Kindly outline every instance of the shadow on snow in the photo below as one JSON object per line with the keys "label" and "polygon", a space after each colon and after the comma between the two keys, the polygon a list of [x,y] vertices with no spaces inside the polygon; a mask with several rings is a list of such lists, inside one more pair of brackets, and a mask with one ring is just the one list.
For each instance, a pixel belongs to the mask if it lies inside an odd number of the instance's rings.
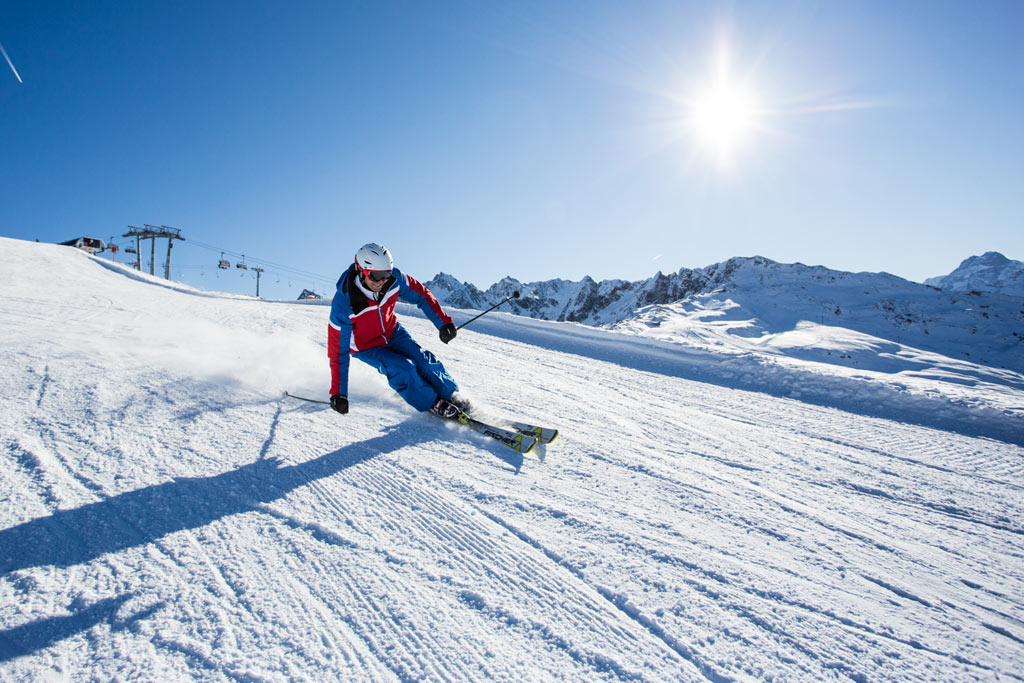
{"label": "shadow on snow", "polygon": [[158,603],[139,612],[125,619],[117,619],[117,612],[132,596],[131,592],[119,596],[103,599],[83,608],[73,603],[70,615],[48,617],[5,631],[0,631],[0,662],[4,662],[23,656],[29,655],[103,623],[109,624],[112,630],[121,631],[148,617],[161,608],[164,603]]}
{"label": "shadow on snow", "polygon": [[[184,478],[128,492],[70,510],[61,510],[0,531],[0,574],[41,566],[67,567],[91,561],[102,555],[148,544],[174,532],[200,528],[216,520],[259,509],[260,505],[276,500],[309,483],[336,474],[379,455],[396,451],[424,440],[420,430],[395,427],[374,438],[349,445],[306,462],[283,467],[275,459],[261,459],[225,473],[207,477]],[[85,608],[72,607],[71,615],[51,617],[0,632],[0,662],[27,655],[101,623],[109,623],[116,629],[143,618],[137,615],[119,623],[114,615],[131,595],[125,595],[99,601]]]}
{"label": "shadow on snow", "polygon": [[262,504],[279,499],[310,482],[333,475],[376,456],[418,443],[422,438],[415,429],[393,428],[380,436],[350,445],[303,463],[282,467],[273,459],[261,459],[228,472],[208,477],[184,478],[124,493],[70,510],[62,510],[0,531],[0,573],[47,565],[66,567],[90,561],[101,555],[143,545],[178,531],[198,528],[225,517],[255,510]]}

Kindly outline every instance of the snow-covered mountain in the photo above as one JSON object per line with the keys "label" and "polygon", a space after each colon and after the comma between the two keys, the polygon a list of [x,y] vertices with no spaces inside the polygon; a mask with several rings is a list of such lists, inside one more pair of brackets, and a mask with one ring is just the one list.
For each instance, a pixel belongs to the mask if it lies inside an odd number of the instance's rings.
{"label": "snow-covered mountain", "polygon": [[1019,372],[1024,370],[1024,311],[1018,298],[995,294],[950,292],[883,273],[852,273],[801,264],[782,264],[762,257],[736,258],[704,268],[683,270],[637,282],[609,280],[598,283],[588,277],[579,282],[556,280],[524,284],[507,277],[484,291],[442,274],[428,284],[442,302],[457,307],[483,309],[507,297],[514,290],[521,291],[521,298],[510,301],[503,310],[544,320],[572,321],[701,346],[713,345],[785,353],[811,354],[826,362],[856,362],[835,339],[822,352],[820,335],[813,336],[814,348],[809,350],[800,340],[811,341],[811,337],[792,333],[810,324],[845,330],[876,348],[902,345]]}
{"label": "snow-covered mountain", "polygon": [[462,283],[452,276],[442,272],[426,284],[443,304],[461,308],[484,309],[506,298],[515,291],[521,292],[521,298],[510,302],[508,310],[514,313],[544,320],[576,322],[595,325],[617,322],[640,306],[673,300],[705,284],[705,278],[689,279],[683,274],[695,271],[681,271],[674,276],[665,276],[660,273],[648,280],[632,283],[620,280],[608,280],[598,283],[588,276],[578,282],[558,279],[525,284],[512,277],[506,277],[483,291],[469,283]]}
{"label": "snow-covered mountain", "polygon": [[980,292],[999,293],[1024,298],[1024,262],[1009,259],[1000,253],[991,251],[979,256],[973,256],[965,260],[949,275],[925,279],[926,284],[944,289],[965,292]]}
{"label": "snow-covered mountain", "polygon": [[[1024,667],[1024,525],[1024,379],[1019,374],[894,344],[874,354],[891,366],[850,368],[761,350],[679,342],[500,313],[483,317],[446,346],[415,307],[401,306],[402,323],[442,360],[487,417],[518,416],[562,429],[557,442],[517,463],[501,445],[408,408],[369,365],[353,363],[349,415],[282,396],[282,389],[322,399],[327,393],[326,302],[273,301],[195,290],[60,246],[0,240],[0,680],[305,681],[620,681],[941,681],[1018,680]],[[811,322],[790,332],[825,340],[828,326]],[[722,308],[722,328],[734,327],[735,308]]]}

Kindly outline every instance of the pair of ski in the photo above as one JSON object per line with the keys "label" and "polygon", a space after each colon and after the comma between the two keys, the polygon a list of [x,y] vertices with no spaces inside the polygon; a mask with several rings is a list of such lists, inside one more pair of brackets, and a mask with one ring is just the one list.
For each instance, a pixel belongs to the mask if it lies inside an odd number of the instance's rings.
{"label": "pair of ski", "polygon": [[[469,428],[476,432],[494,439],[515,451],[522,454],[530,453],[537,444],[545,446],[553,441],[558,435],[558,430],[538,426],[516,421],[507,421],[508,428],[491,425],[471,417],[464,412],[460,412],[457,416],[450,419]],[[286,396],[295,399],[329,405],[329,401],[307,398],[295,395],[285,391]]]}
{"label": "pair of ski", "polygon": [[509,429],[488,424],[471,417],[465,413],[459,413],[453,420],[479,433],[497,440],[518,453],[527,454],[538,444],[546,445],[552,442],[558,435],[558,430],[512,421],[507,422]]}

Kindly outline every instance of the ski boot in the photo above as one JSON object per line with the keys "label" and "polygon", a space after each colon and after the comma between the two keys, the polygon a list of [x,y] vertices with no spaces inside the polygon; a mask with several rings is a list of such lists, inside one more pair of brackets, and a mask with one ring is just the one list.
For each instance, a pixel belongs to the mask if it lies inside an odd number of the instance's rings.
{"label": "ski boot", "polygon": [[431,413],[443,419],[457,419],[462,412],[456,404],[450,401],[439,398],[430,410]]}

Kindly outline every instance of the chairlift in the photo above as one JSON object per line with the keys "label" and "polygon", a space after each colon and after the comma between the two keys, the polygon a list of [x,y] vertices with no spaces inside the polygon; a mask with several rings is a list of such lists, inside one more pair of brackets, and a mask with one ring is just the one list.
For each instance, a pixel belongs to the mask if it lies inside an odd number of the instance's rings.
{"label": "chairlift", "polygon": [[137,251],[135,247],[129,246],[124,248],[124,250],[126,254],[137,254]]}
{"label": "chairlift", "polygon": [[230,262],[224,258],[224,252],[221,252],[221,257],[217,266],[221,269],[230,269]]}
{"label": "chairlift", "polygon": [[236,264],[236,268],[242,270],[247,270],[248,268],[245,262],[245,257],[243,254],[243,257],[241,261]]}

